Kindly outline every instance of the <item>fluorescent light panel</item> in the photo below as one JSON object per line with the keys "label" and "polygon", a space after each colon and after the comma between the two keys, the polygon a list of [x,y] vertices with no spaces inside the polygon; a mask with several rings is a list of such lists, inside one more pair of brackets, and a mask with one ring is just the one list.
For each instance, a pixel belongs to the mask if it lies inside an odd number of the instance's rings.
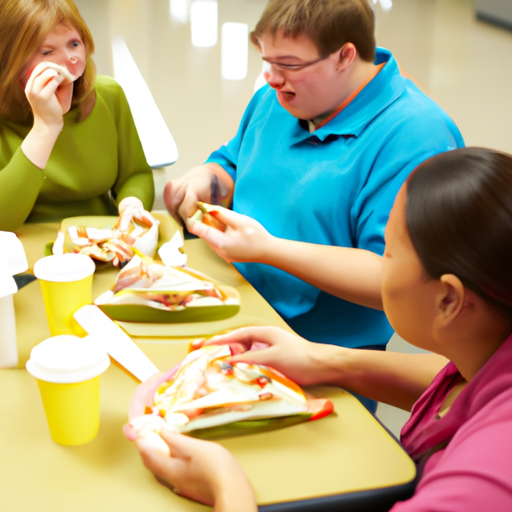
{"label": "fluorescent light panel", "polygon": [[215,0],[194,0],[190,9],[191,33],[192,45],[196,47],[212,47],[216,45],[218,40],[218,2]]}
{"label": "fluorescent light panel", "polygon": [[244,23],[227,22],[222,25],[221,32],[221,73],[223,79],[230,80],[242,80],[247,76],[248,60],[248,25]]}
{"label": "fluorescent light panel", "polygon": [[170,12],[172,19],[179,23],[184,24],[188,23],[188,16],[189,0],[169,0],[169,4]]}

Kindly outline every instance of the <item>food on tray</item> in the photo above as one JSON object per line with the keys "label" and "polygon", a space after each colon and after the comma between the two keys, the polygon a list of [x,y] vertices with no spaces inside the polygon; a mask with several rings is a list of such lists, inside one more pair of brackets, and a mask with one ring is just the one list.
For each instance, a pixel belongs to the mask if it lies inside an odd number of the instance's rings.
{"label": "food on tray", "polygon": [[[163,428],[204,438],[213,438],[233,436],[273,429],[320,418],[329,414],[334,410],[331,400],[308,397],[299,386],[274,369],[265,366],[238,362],[231,364],[225,361],[232,356],[232,348],[227,345],[203,347],[188,354],[182,363],[152,384],[147,390],[147,402],[143,405],[135,394],[130,413],[140,414],[130,418],[130,425],[137,433],[158,432]],[[145,414],[140,410],[145,406]],[[133,405],[136,401],[135,412]]]}
{"label": "food on tray", "polygon": [[[140,312],[140,306],[166,312],[177,312],[194,309],[201,307],[208,308],[234,306],[235,310],[227,316],[231,316],[239,310],[239,296],[235,289],[220,285],[209,277],[199,272],[186,267],[175,267],[167,266],[148,257],[136,255],[119,273],[113,288],[96,299],[95,303],[113,318],[118,319],[114,307],[138,306]],[[130,321],[130,317],[121,319]]]}
{"label": "food on tray", "polygon": [[101,229],[84,226],[69,226],[65,232],[64,252],[76,252],[87,255],[100,262],[110,262],[115,266],[122,266],[133,258],[135,249],[141,253],[150,256],[154,255],[158,240],[158,228],[159,222],[148,212],[144,208],[141,201],[133,197],[123,199],[119,206],[120,215],[111,229]]}
{"label": "food on tray", "polygon": [[197,211],[192,217],[193,220],[202,222],[207,225],[211,226],[221,231],[226,231],[226,225],[212,215],[211,213],[217,209],[217,206],[201,202],[198,202],[197,205],[199,209]]}

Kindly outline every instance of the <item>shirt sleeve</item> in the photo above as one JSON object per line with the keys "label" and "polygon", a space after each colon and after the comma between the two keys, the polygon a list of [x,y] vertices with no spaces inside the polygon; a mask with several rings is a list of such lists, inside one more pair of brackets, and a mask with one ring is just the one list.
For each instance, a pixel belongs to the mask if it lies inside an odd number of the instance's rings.
{"label": "shirt sleeve", "polygon": [[[0,211],[0,230],[9,231],[13,231],[19,228],[23,224],[30,214],[33,208],[44,181],[44,174],[42,170],[29,161],[20,148],[21,139],[15,142],[19,147],[11,153],[3,148],[0,158],[0,205],[2,205]],[[10,156],[12,155],[8,161],[3,161]],[[6,136],[10,139],[14,136]]]}
{"label": "shirt sleeve", "polygon": [[469,425],[464,425],[454,437],[446,449],[433,455],[426,463],[424,474],[413,497],[405,502],[397,503],[390,512],[480,512],[484,511],[505,512],[512,510],[512,480],[510,476],[510,462],[512,458],[512,410],[509,402],[505,418],[500,418],[499,410],[488,407],[492,412],[482,410]]}
{"label": "shirt sleeve", "polygon": [[112,194],[117,204],[126,197],[135,196],[142,201],[146,210],[151,210],[154,200],[155,190],[152,170],[146,160],[140,139],[138,135],[129,105],[125,95],[120,85],[112,79],[105,77],[98,77],[99,80],[105,81],[108,94],[107,102],[113,113],[118,139],[118,176],[112,188]]}

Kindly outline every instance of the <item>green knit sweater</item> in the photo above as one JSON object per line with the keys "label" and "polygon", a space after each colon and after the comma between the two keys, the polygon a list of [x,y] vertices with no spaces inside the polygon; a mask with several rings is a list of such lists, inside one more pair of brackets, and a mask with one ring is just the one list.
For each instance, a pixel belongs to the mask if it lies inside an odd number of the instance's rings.
{"label": "green knit sweater", "polygon": [[81,122],[76,122],[77,112],[75,108],[64,116],[64,126],[45,169],[41,170],[29,161],[20,149],[21,144],[32,127],[14,122],[0,120],[0,230],[14,231],[25,222],[59,221],[67,217],[82,215],[117,215],[117,203],[125,197],[134,196],[140,198],[147,210],[151,210],[154,198],[154,186],[152,170],[147,164],[126,97],[120,86],[110,77],[98,76],[96,82],[96,102],[89,116]]}

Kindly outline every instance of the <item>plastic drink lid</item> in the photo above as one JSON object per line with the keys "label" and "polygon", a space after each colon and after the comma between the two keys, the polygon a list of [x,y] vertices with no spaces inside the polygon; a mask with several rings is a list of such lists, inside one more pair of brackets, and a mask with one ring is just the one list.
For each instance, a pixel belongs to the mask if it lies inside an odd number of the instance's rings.
{"label": "plastic drink lid", "polygon": [[110,364],[110,359],[106,351],[95,337],[89,336],[82,338],[71,335],[60,335],[46,339],[32,349],[30,357],[26,364],[27,371],[35,377],[46,382],[63,383],[70,383],[81,382],[96,377],[105,371]]}
{"label": "plastic drink lid", "polygon": [[92,259],[88,256],[77,253],[69,253],[67,254],[55,255],[47,256],[37,261],[34,266],[34,275],[39,279],[54,282],[68,282],[83,279],[93,274],[96,268]]}

